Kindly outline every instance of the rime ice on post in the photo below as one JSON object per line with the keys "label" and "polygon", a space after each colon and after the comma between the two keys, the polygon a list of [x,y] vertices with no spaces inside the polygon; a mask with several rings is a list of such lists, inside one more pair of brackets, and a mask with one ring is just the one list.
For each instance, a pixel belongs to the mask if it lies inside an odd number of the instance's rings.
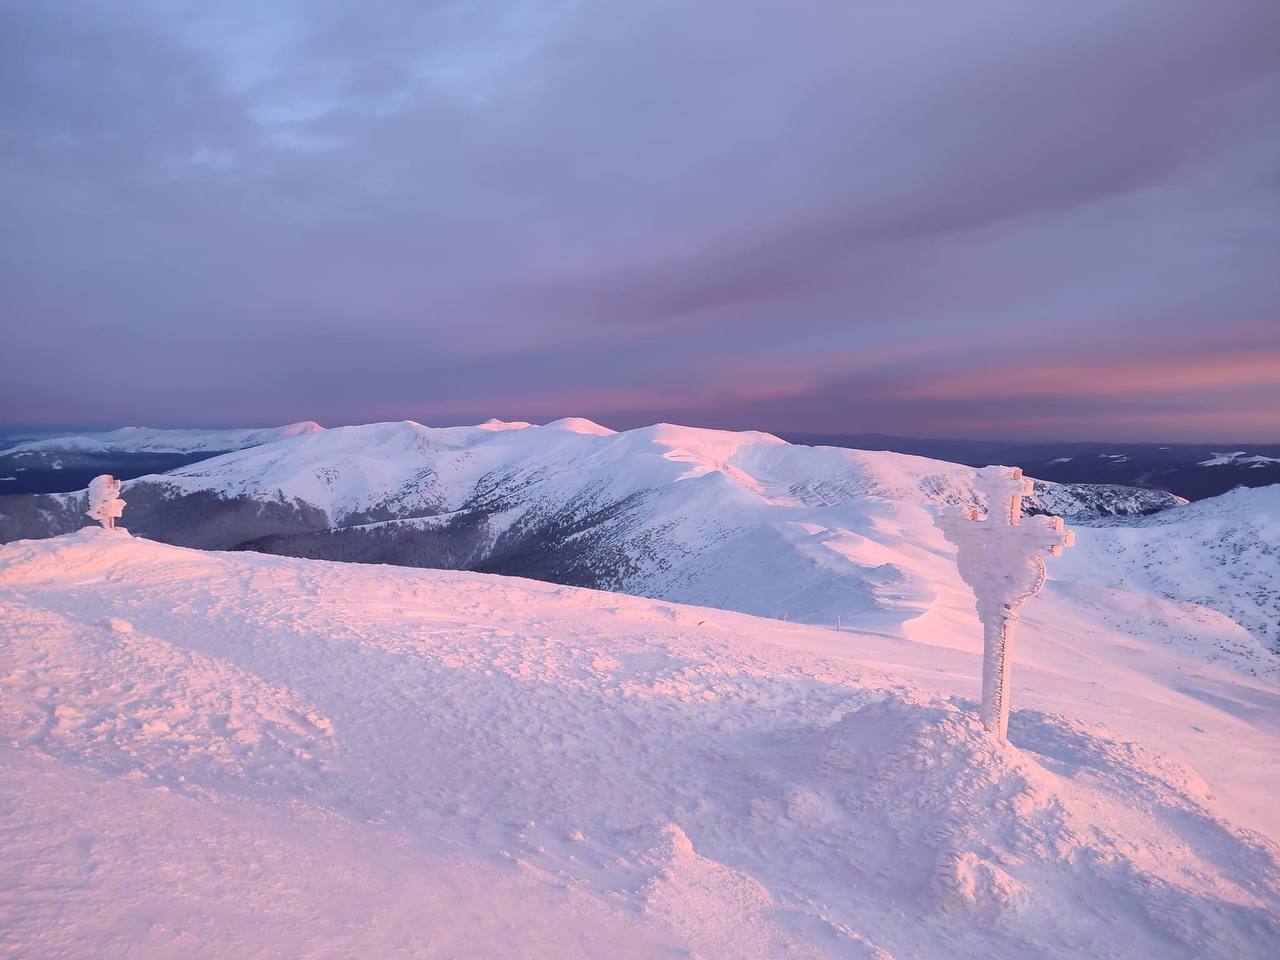
{"label": "rime ice on post", "polygon": [[1061,555],[1062,548],[1074,543],[1074,533],[1065,529],[1061,518],[1045,516],[1021,518],[1021,498],[1032,491],[1031,481],[1023,478],[1021,469],[990,465],[979,470],[974,486],[988,497],[988,510],[985,519],[978,510],[951,507],[944,510],[936,521],[946,537],[958,547],[958,571],[974,592],[984,632],[984,650],[981,716],[984,727],[1003,741],[1007,735],[1011,662],[1011,634],[1024,601],[1038,592],[1045,582],[1045,555]]}
{"label": "rime ice on post", "polygon": [[88,490],[88,507],[86,515],[99,522],[106,529],[115,529],[115,519],[121,517],[126,501],[119,499],[120,483],[113,475],[99,475],[91,481]]}

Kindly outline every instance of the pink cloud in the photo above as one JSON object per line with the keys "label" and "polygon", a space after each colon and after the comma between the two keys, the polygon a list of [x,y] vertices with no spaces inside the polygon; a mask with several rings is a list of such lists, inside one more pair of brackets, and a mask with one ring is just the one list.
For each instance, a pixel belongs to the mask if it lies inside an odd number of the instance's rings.
{"label": "pink cloud", "polygon": [[1038,363],[1031,359],[977,372],[934,377],[904,386],[896,396],[922,399],[1001,398],[1083,396],[1162,396],[1190,391],[1207,392],[1268,384],[1280,386],[1280,353],[1262,352],[1212,356],[1156,357],[1126,356],[1099,361],[1054,362]]}

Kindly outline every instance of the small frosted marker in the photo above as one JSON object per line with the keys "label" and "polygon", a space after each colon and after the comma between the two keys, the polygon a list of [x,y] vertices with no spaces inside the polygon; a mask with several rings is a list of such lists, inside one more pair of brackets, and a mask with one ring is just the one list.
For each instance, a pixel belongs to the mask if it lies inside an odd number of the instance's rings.
{"label": "small frosted marker", "polygon": [[119,498],[120,482],[112,475],[105,474],[95,477],[90,483],[88,489],[88,507],[86,515],[100,523],[104,529],[114,529],[116,519],[122,516],[126,501]]}

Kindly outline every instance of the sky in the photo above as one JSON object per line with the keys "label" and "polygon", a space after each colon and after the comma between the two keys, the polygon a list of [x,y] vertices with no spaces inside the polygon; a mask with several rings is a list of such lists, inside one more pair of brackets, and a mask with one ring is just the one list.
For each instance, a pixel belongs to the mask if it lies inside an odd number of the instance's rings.
{"label": "sky", "polygon": [[310,418],[328,425],[404,418],[435,424],[586,416],[619,429],[662,420],[735,429],[1040,439],[1280,441],[1280,4],[1272,0],[1083,0],[1077,3],[722,0],[248,2],[0,0],[0,424],[262,425]]}

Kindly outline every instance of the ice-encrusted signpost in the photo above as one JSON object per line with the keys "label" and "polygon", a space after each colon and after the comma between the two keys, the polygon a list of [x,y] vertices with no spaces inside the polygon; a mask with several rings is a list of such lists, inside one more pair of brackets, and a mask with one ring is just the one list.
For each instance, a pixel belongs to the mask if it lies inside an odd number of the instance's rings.
{"label": "ice-encrusted signpost", "polygon": [[978,469],[974,487],[989,498],[985,519],[979,510],[948,506],[936,520],[947,539],[957,546],[959,574],[973,590],[984,635],[981,719],[984,727],[1001,740],[1007,739],[1011,661],[1011,634],[1023,602],[1038,592],[1045,582],[1045,555],[1061,556],[1062,548],[1074,543],[1074,534],[1065,528],[1062,518],[1050,516],[1021,517],[1022,496],[1032,493],[1032,481],[1023,477],[1019,467],[989,466]]}
{"label": "ice-encrusted signpost", "polygon": [[88,489],[88,507],[86,515],[97,521],[106,529],[114,529],[116,519],[122,516],[126,501],[119,498],[120,488],[120,481],[111,475],[99,475],[90,482]]}

